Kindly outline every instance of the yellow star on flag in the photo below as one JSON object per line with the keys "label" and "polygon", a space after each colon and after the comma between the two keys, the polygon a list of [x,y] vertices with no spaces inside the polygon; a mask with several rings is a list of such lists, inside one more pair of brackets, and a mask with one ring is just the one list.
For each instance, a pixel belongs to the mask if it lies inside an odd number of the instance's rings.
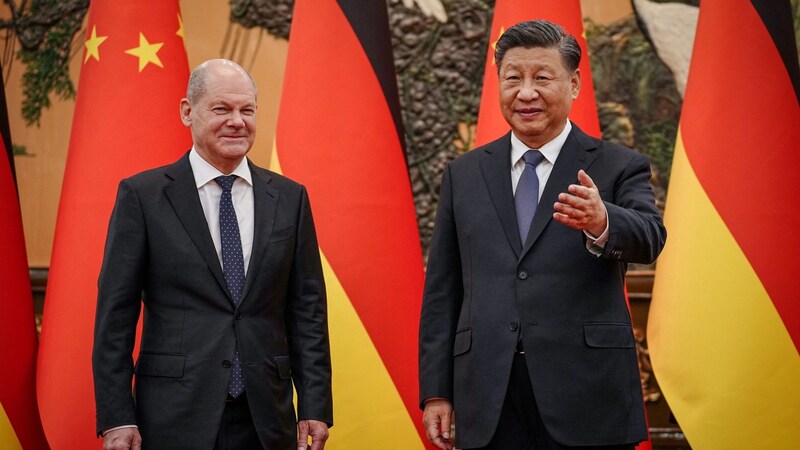
{"label": "yellow star on flag", "polygon": [[91,56],[98,61],[100,61],[99,51],[99,47],[107,38],[107,36],[97,36],[96,30],[96,26],[93,26],[90,38],[86,40],[85,44],[86,50],[84,61],[84,65],[88,60]]}
{"label": "yellow star on flag", "polygon": [[164,67],[157,54],[157,53],[163,45],[163,42],[159,43],[150,44],[141,31],[139,34],[139,46],[137,47],[126,50],[125,53],[135,56],[139,58],[139,73],[150,63],[162,68]]}
{"label": "yellow star on flag", "polygon": [[[498,36],[497,40],[493,41],[491,45],[493,51],[496,51],[496,46],[497,42],[499,39],[503,34],[505,30],[503,26],[501,26]],[[492,65],[495,65],[495,62],[493,57],[492,61]]]}
{"label": "yellow star on flag", "polygon": [[181,15],[179,13],[177,16],[179,24],[179,28],[176,33],[176,35],[180,36],[184,43],[184,47],[185,45],[185,34]]}

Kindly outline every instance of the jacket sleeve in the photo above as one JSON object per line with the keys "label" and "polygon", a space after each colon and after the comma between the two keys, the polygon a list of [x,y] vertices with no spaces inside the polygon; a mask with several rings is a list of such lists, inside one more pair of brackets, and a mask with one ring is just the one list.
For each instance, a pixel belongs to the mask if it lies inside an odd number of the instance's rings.
{"label": "jacket sleeve", "polygon": [[422,305],[419,334],[419,363],[420,407],[424,408],[424,400],[436,397],[453,401],[453,345],[463,296],[462,273],[454,211],[451,170],[449,166],[444,172],[441,185],[438,209],[429,254]]}
{"label": "jacket sleeve", "polygon": [[307,191],[303,188],[300,201],[297,238],[286,302],[286,322],[293,381],[297,390],[298,406],[298,416],[300,420],[313,419],[326,422],[329,426],[333,426],[331,366],[327,316],[327,306],[326,293],[316,233]]}
{"label": "jacket sleeve", "polygon": [[147,257],[146,230],[140,202],[135,188],[125,179],[119,185],[117,197],[110,221],[99,280],[92,360],[97,417],[97,432],[121,425],[136,424],[135,408],[131,388],[133,369],[133,353],[137,323],[139,319],[146,261]]}
{"label": "jacket sleeve", "polygon": [[649,163],[645,157],[635,153],[618,178],[614,187],[613,201],[605,201],[609,219],[609,238],[604,247],[602,257],[630,263],[650,264],[655,260],[665,245],[666,231],[660,214],[655,203],[655,199],[650,183],[651,174]]}

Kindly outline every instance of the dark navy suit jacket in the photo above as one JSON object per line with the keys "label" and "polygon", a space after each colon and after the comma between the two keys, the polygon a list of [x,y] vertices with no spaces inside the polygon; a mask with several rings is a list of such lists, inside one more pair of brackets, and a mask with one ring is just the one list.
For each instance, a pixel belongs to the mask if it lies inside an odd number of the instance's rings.
{"label": "dark navy suit jacket", "polygon": [[[246,382],[247,397],[261,442],[266,448],[285,449],[296,448],[296,419],[292,402],[292,380],[297,388],[299,418],[332,422],[331,370],[327,325],[325,289],[310,203],[304,187],[279,175],[250,164],[254,193],[254,243],[241,302],[234,308],[205,218],[187,155],[175,163],[122,180],[110,223],[100,277],[93,359],[98,431],[124,424],[138,424],[145,449],[192,449],[213,448],[225,403],[230,366],[237,340]],[[144,317],[140,350],[135,367],[131,355],[142,301]],[[131,378],[135,371],[135,395],[131,391]]]}
{"label": "dark navy suit jacket", "polygon": [[[420,401],[438,396],[451,400],[455,409],[457,445],[465,448],[480,447],[489,443],[497,424],[508,384],[513,356],[518,339],[522,340],[537,405],[551,437],[565,445],[602,445],[632,443],[647,439],[634,339],[624,291],[624,279],[628,263],[650,263],[659,255],[667,236],[649,183],[650,171],[646,157],[621,146],[592,138],[573,126],[546,184],[525,246],[519,238],[510,174],[510,134],[451,161],[443,176],[437,216],[428,263],[420,328]],[[600,257],[587,252],[584,233],[552,220],[552,207],[560,193],[576,182],[579,169],[584,169],[594,181],[607,208],[610,234]]]}

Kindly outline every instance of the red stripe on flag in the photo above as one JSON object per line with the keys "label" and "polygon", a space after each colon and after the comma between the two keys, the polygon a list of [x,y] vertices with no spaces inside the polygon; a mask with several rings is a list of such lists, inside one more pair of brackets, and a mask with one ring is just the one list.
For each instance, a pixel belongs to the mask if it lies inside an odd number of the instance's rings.
{"label": "red stripe on flag", "polygon": [[[188,77],[188,64],[183,41],[176,33],[179,28],[179,6],[177,0],[128,2],[95,0],[91,3],[87,24],[87,42],[95,29],[97,36],[107,37],[98,47],[99,60],[90,55],[82,65],[68,156],[60,203],[46,299],[37,377],[40,411],[47,436],[53,448],[100,448],[102,443],[95,435],[95,412],[91,365],[91,356],[98,277],[108,223],[119,181],[123,178],[143,170],[172,162],[191,147],[190,135],[179,120],[178,108],[180,99],[184,96]],[[140,33],[151,44],[163,43],[156,53],[163,68],[150,62],[140,70],[140,58],[125,51],[140,47]]]}
{"label": "red stripe on flag", "polygon": [[386,99],[370,63],[346,18],[334,0],[297,1],[295,8],[276,141],[283,173],[307,185],[312,202],[320,245],[376,347],[420,435],[424,436],[417,400],[417,350],[418,324],[423,281],[422,259],[410,185],[402,149]]}
{"label": "red stripe on flag", "polygon": [[703,187],[765,287],[792,338],[796,348],[800,349],[800,286],[796,279],[795,260],[800,248],[793,236],[800,219],[800,210],[790,200],[797,186],[790,169],[796,163],[796,143],[800,141],[800,108],[784,63],[770,35],[750,1],[744,0],[719,1],[709,0],[702,5],[681,121],[681,126],[687,155]]}
{"label": "red stripe on flag", "polygon": [[[36,337],[33,304],[20,207],[12,169],[13,159],[4,142],[8,136],[0,136],[0,256],[0,282],[3,292],[0,302],[0,362],[0,402],[23,449],[48,449],[41,424],[35,395]],[[0,121],[8,122],[4,92],[0,104]],[[0,441],[0,448],[10,443]],[[0,82],[0,90],[4,89]]]}

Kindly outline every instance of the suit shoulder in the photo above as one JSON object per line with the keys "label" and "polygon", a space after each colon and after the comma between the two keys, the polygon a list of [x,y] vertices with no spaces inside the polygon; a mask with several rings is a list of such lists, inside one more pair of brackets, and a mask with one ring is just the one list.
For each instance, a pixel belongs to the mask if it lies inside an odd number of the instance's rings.
{"label": "suit shoulder", "polygon": [[288,199],[300,199],[304,197],[308,197],[307,189],[304,185],[283,175],[267,169],[257,166],[251,162],[250,166],[251,172],[253,176],[254,186],[267,186],[267,189],[273,189],[283,195],[286,195]]}
{"label": "suit shoulder", "polygon": [[493,141],[474,148],[450,161],[449,165],[453,168],[458,168],[462,166],[468,166],[480,163],[478,162],[487,156],[503,149],[503,147],[510,147],[510,133],[508,133],[503,136]]}
{"label": "suit shoulder", "polygon": [[605,151],[613,155],[612,158],[617,159],[624,162],[625,166],[630,167],[650,167],[650,161],[648,157],[635,150],[619,144],[607,141],[603,141],[606,148]]}
{"label": "suit shoulder", "polygon": [[[167,174],[181,169],[181,161],[178,162],[150,169],[148,169],[125,178],[120,181],[129,183],[135,186],[151,186],[166,180]],[[187,170],[189,168],[188,161],[186,165]]]}
{"label": "suit shoulder", "polygon": [[636,161],[642,163],[649,164],[648,158],[636,151],[621,144],[591,136],[580,131],[580,135],[576,136],[582,143],[585,148],[595,148],[600,152],[603,157],[625,162]]}
{"label": "suit shoulder", "polygon": [[271,185],[279,189],[300,190],[305,189],[303,185],[286,176],[268,169],[261,167],[251,163],[250,167],[252,174],[269,180]]}

